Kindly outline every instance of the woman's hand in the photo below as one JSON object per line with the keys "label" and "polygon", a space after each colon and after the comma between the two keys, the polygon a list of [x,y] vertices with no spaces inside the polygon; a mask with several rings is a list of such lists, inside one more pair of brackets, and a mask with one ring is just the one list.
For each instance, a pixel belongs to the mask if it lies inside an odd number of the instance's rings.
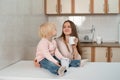
{"label": "woman's hand", "polygon": [[78,38],[75,38],[74,40],[75,44],[71,45],[73,46],[73,48],[77,46],[78,40]]}

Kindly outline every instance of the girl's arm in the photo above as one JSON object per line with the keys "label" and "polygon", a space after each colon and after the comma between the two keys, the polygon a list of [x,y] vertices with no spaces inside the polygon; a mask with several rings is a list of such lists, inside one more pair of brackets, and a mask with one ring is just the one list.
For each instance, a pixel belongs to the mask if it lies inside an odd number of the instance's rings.
{"label": "girl's arm", "polygon": [[48,60],[56,64],[58,64],[58,61],[55,59],[54,58],[49,51],[49,43],[46,41],[42,41],[40,45],[38,46],[40,51],[39,51],[43,56],[44,57]]}
{"label": "girl's arm", "polygon": [[59,59],[65,58],[65,56],[64,58],[58,49],[56,41],[54,41],[55,47],[56,47],[55,50],[55,56]]}
{"label": "girl's arm", "polygon": [[65,58],[65,56],[64,58],[60,52],[59,51],[57,47],[55,51],[55,55],[58,59],[62,59]]}

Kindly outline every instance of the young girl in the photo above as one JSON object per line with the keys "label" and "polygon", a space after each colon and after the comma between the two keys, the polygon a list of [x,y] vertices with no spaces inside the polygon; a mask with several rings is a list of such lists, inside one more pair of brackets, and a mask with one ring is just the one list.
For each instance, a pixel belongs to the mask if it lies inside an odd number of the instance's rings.
{"label": "young girl", "polygon": [[[62,33],[60,37],[56,39],[58,47],[63,56],[68,58],[72,61],[71,62],[69,66],[70,67],[76,67],[83,66],[87,61],[87,59],[83,60],[81,60],[81,56],[82,54],[80,46],[80,42],[78,37],[76,27],[74,23],[72,21],[68,20],[64,22],[63,25],[62,29]],[[74,42],[76,43],[72,45],[70,44],[69,43],[69,37],[70,37],[72,36],[76,37],[75,38]]]}
{"label": "young girl", "polygon": [[35,62],[40,64],[39,66],[40,66],[50,71],[51,73],[62,76],[66,72],[66,68],[65,67],[60,65],[60,60],[64,58],[58,50],[56,46],[56,43],[54,39],[52,39],[56,34],[57,33],[55,24],[51,23],[45,23],[41,25],[39,29],[39,34],[41,38],[40,42],[38,44],[36,54]]}

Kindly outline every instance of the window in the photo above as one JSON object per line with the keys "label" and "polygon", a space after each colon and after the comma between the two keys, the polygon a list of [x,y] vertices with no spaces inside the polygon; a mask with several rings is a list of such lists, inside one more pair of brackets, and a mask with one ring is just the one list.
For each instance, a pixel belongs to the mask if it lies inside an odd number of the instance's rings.
{"label": "window", "polygon": [[81,26],[85,20],[85,16],[70,16],[69,19],[70,20],[74,22],[75,23],[77,27],[81,27]]}

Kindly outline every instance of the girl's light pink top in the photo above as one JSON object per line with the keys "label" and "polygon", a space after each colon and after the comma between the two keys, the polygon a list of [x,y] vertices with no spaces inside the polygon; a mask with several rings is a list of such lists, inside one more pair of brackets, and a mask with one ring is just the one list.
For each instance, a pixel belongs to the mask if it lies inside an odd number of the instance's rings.
{"label": "girl's light pink top", "polygon": [[56,41],[54,40],[50,41],[45,38],[42,38],[38,44],[36,54],[36,58],[38,62],[44,59],[44,58],[49,59],[47,60],[54,62],[52,63],[57,63],[58,61],[56,59],[55,60],[53,56],[55,56],[59,59],[64,58],[58,50],[57,48]]}

